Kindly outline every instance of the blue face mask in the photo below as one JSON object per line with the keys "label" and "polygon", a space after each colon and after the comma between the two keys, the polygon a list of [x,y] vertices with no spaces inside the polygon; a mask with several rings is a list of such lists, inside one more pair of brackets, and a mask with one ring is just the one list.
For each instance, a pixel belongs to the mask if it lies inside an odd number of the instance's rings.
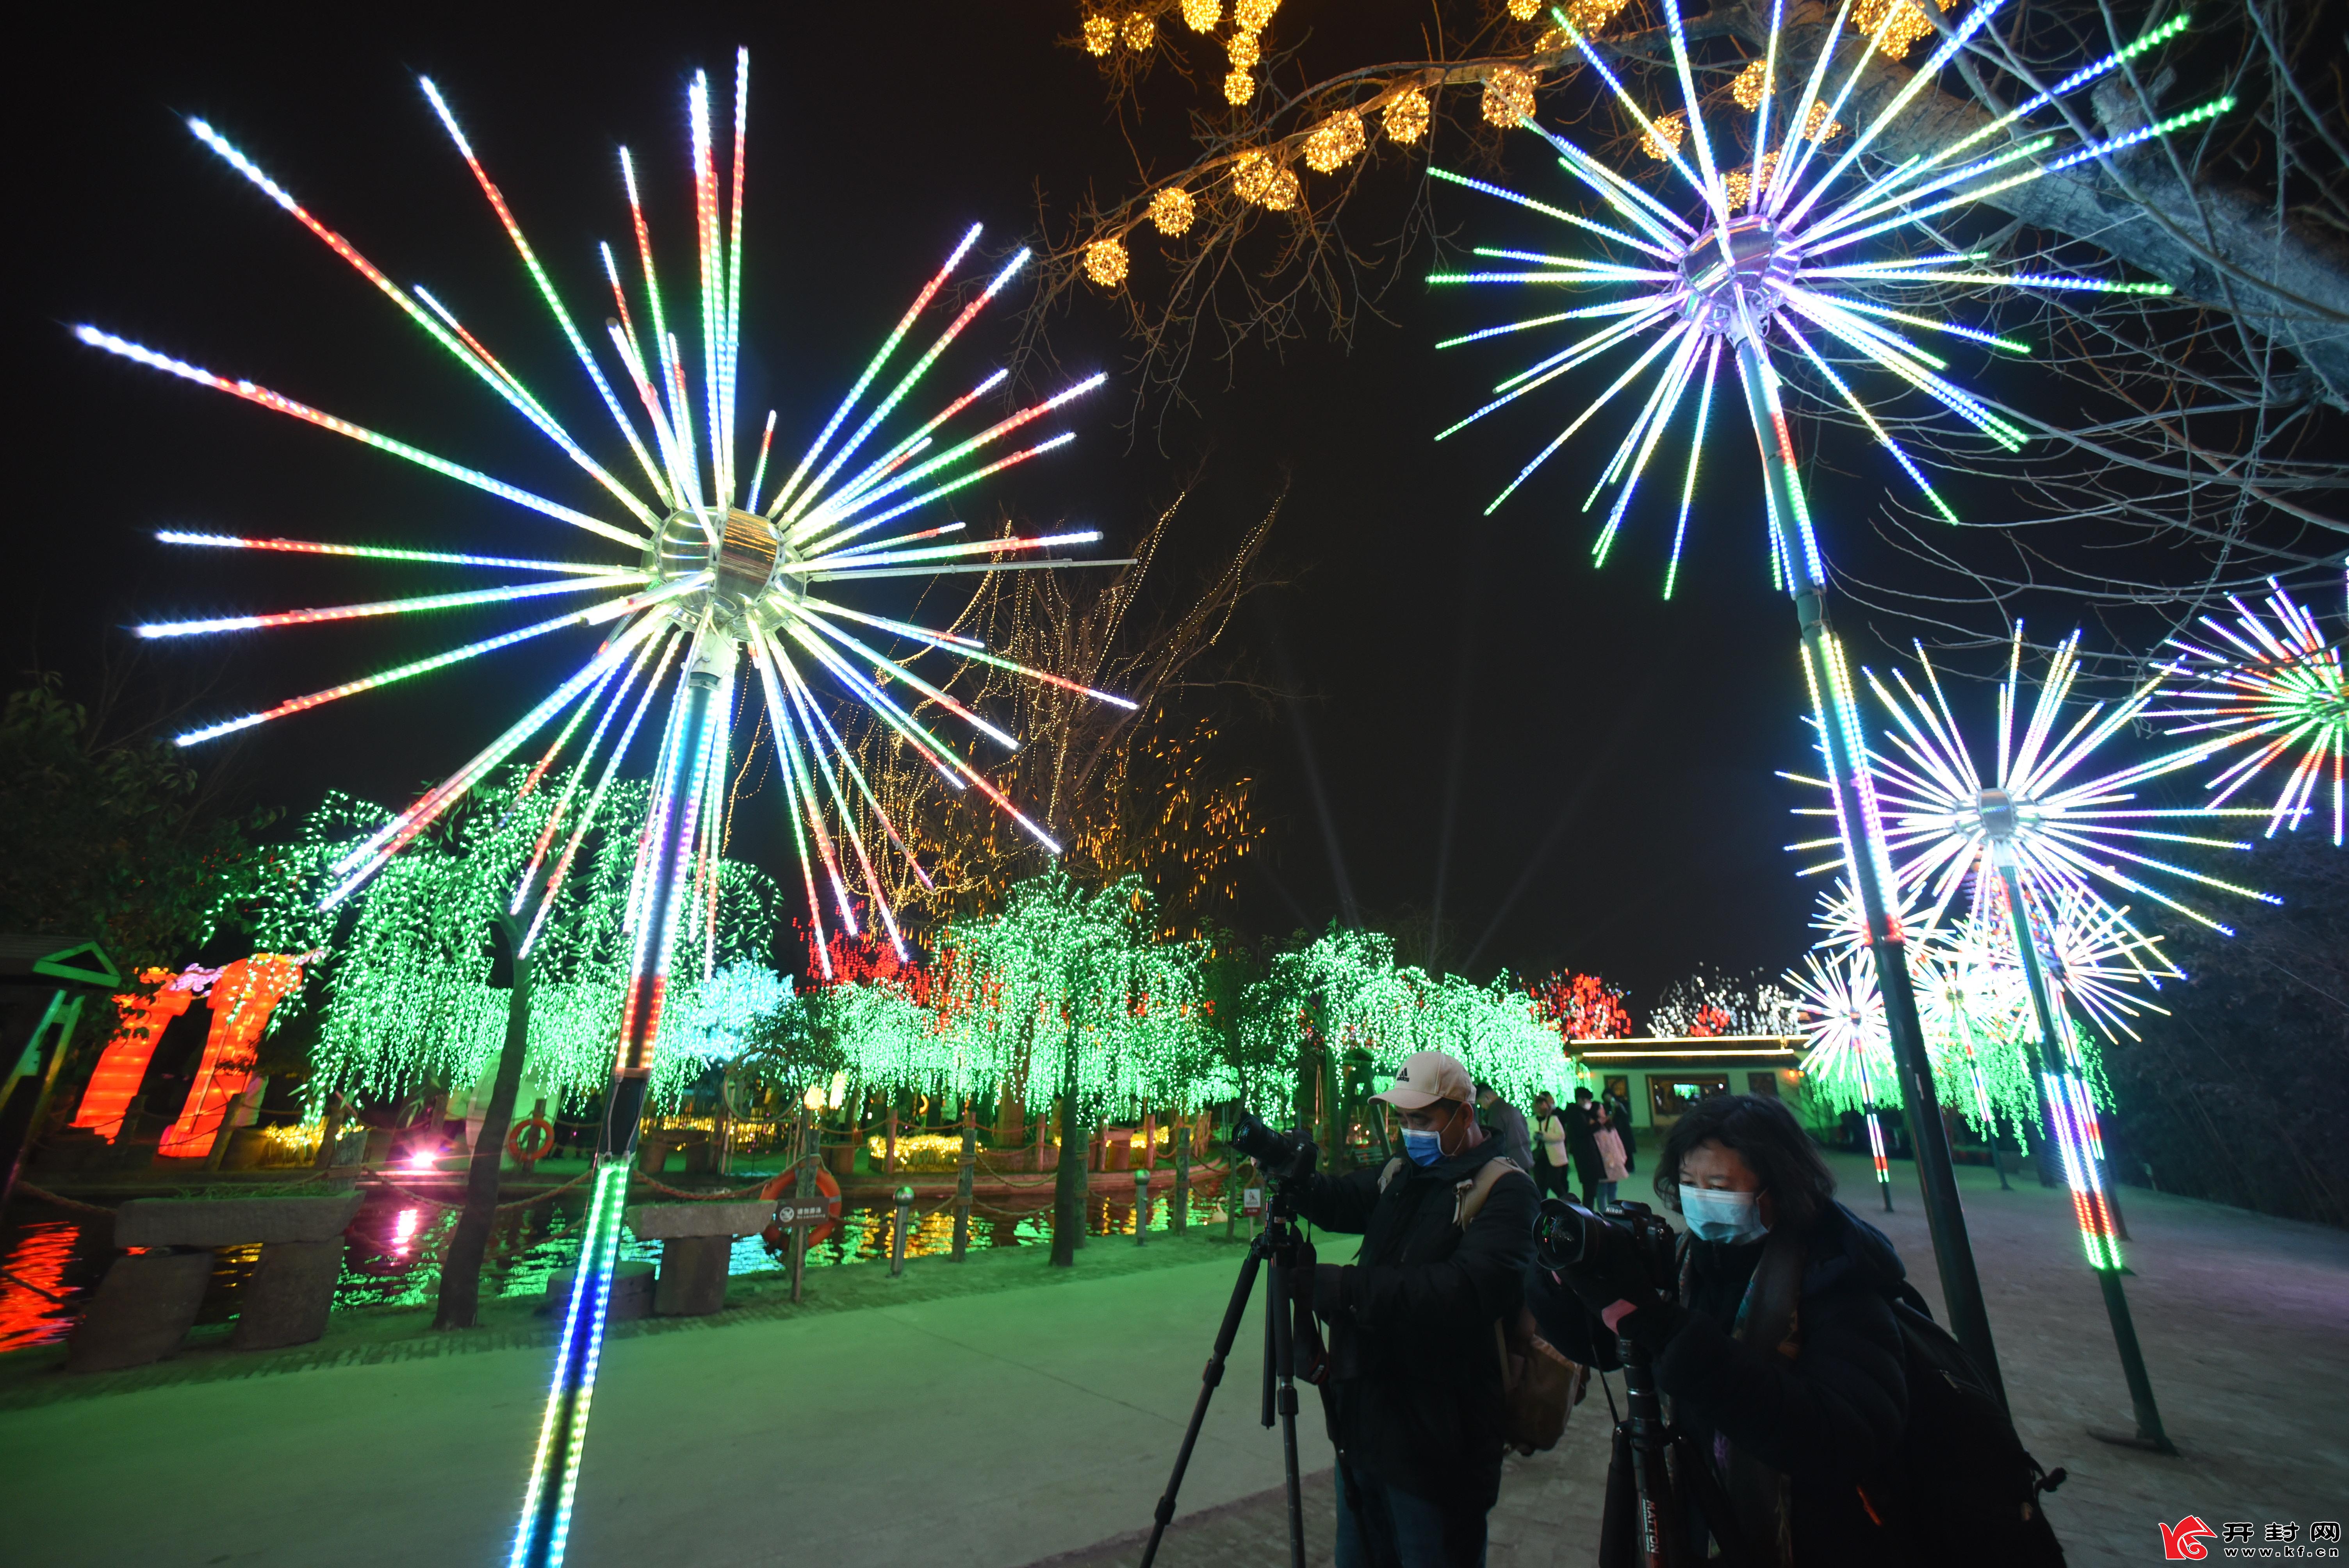
{"label": "blue face mask", "polygon": [[1417,1130],[1405,1128],[1401,1133],[1405,1153],[1417,1164],[1423,1167],[1433,1166],[1444,1158],[1441,1132],[1433,1130]]}
{"label": "blue face mask", "polygon": [[1683,1182],[1680,1191],[1682,1210],[1692,1233],[1700,1240],[1719,1243],[1744,1243],[1760,1239],[1767,1231],[1758,1213],[1758,1193],[1702,1187]]}

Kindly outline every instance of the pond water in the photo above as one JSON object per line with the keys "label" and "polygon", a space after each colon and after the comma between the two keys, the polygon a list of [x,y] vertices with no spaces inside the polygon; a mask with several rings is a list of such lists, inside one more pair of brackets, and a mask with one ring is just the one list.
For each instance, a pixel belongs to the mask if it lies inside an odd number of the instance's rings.
{"label": "pond water", "polygon": [[[60,1341],[67,1336],[111,1257],[111,1221],[34,1218],[46,1211],[26,1203],[0,1237],[0,1353]],[[367,1196],[352,1223],[333,1305],[337,1309],[429,1305],[438,1296],[440,1264],[458,1213],[378,1190]],[[583,1188],[546,1203],[498,1217],[481,1278],[484,1297],[543,1296],[550,1274],[574,1264],[587,1195]],[[809,1248],[809,1267],[850,1266],[888,1260],[894,1212],[888,1205],[852,1206]],[[1050,1195],[1040,1192],[1030,1200],[975,1200],[969,1233],[972,1248],[1050,1244]],[[222,1323],[236,1316],[239,1296],[257,1261],[259,1246],[221,1248],[197,1323]],[[952,1250],[953,1217],[951,1205],[916,1205],[905,1248],[908,1257],[945,1254]],[[1093,1236],[1133,1235],[1134,1205],[1093,1193],[1088,1202],[1087,1233]],[[753,1235],[734,1243],[730,1274],[770,1273],[788,1265]],[[659,1243],[640,1242],[623,1231],[622,1259],[658,1263]],[[1213,1199],[1193,1200],[1193,1222],[1220,1222],[1224,1212]],[[1167,1229],[1170,1205],[1162,1195],[1151,1204],[1150,1229]]]}

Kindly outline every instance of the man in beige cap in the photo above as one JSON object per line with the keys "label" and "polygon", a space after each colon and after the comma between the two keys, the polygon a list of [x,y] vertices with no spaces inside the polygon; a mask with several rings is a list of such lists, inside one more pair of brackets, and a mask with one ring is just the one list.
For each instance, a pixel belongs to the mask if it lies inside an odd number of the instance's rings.
{"label": "man in beige cap", "polygon": [[1330,1331],[1329,1373],[1321,1389],[1329,1432],[1339,1456],[1337,1568],[1479,1568],[1485,1559],[1486,1514],[1496,1498],[1503,1450],[1503,1396],[1494,1326],[1518,1310],[1538,1195],[1530,1177],[1507,1160],[1476,1119],[1472,1076],[1450,1055],[1430,1051],[1409,1056],[1381,1099],[1396,1110],[1405,1153],[1381,1169],[1314,1177],[1300,1199],[1300,1212],[1322,1229],[1362,1235],[1355,1264],[1319,1265],[1297,1280]]}

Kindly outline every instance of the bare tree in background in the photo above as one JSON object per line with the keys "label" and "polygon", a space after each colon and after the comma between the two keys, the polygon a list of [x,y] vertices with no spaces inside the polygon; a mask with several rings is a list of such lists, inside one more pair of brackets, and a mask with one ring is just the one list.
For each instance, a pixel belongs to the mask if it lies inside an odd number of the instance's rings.
{"label": "bare tree in background", "polygon": [[[1956,531],[1886,501],[1878,524],[1899,549],[1949,569],[1928,592],[1860,581],[1845,586],[1958,642],[2002,636],[2019,594],[2047,588],[2122,614],[2115,635],[2143,645],[2216,596],[2270,576],[2337,578],[2349,534],[2349,57],[2339,16],[2307,0],[2247,0],[2196,14],[2190,32],[2104,78],[2085,107],[2058,101],[2006,135],[2064,125],[2085,139],[2110,138],[2220,92],[2236,100],[2220,118],[1985,197],[1947,238],[2026,272],[2095,260],[2171,285],[2169,298],[2014,292],[1993,326],[2032,339],[2033,359],[1988,384],[2003,412],[2042,436],[2016,457],[1965,442],[1928,418],[1886,421],[1977,481],[1970,525]],[[1536,145],[1505,140],[1505,129],[1533,114],[1632,165],[1639,135],[1537,0],[1438,0],[1413,40],[1351,14],[1314,29],[1271,0],[1122,0],[1085,5],[1071,44],[1096,56],[1133,170],[1126,188],[1084,204],[1054,242],[1031,333],[1081,290],[1113,291],[1130,314],[1143,397],[1165,407],[1197,377],[1197,358],[1324,330],[1343,341],[1439,237],[1423,173],[1428,160],[1474,168]],[[1878,170],[1951,140],[2179,12],[2171,1],[2010,0],[1867,155]],[[1858,0],[1831,35],[1838,7],[1788,0],[1779,68],[1790,96],[1823,46],[1857,64],[1889,3],[1902,8],[1846,110],[1864,124],[1913,77],[1905,57],[1952,24],[1930,0]],[[1678,100],[1658,0],[1572,0],[1566,11],[1638,100],[1662,107]],[[1726,100],[1768,39],[1773,0],[1716,0],[1684,21],[1702,84]]]}
{"label": "bare tree in background", "polygon": [[[1151,884],[1166,933],[1185,938],[1219,921],[1236,895],[1241,863],[1266,832],[1253,811],[1255,780],[1220,736],[1235,717],[1231,697],[1257,690],[1225,636],[1245,596],[1273,583],[1263,558],[1278,500],[1191,593],[1154,596],[1154,572],[1188,492],[1167,507],[1134,547],[1134,561],[1102,587],[1046,572],[990,574],[953,627],[1007,658],[1129,699],[1129,710],[1070,689],[970,664],[950,689],[1021,738],[1021,748],[988,772],[999,789],[1064,846],[1059,864],[1089,887],[1136,873]],[[934,771],[893,733],[873,727],[862,741],[864,765],[884,806],[931,879],[926,886],[895,856],[892,903],[933,917],[999,908],[1012,882],[1045,869],[1050,857],[988,800],[939,790]]]}

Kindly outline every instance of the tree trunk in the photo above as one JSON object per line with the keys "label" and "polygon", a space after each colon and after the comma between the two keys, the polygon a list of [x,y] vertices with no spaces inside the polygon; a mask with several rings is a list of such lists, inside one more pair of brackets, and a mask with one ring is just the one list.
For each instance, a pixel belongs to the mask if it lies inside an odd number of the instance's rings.
{"label": "tree trunk", "polygon": [[1061,1103],[1061,1139],[1056,1171],[1054,1216],[1050,1263],[1056,1266],[1071,1266],[1084,1231],[1086,1200],[1089,1191],[1084,1130],[1081,1124],[1075,1084],[1071,1081]]}
{"label": "tree trunk", "polygon": [[[530,1013],[530,959],[515,956],[506,1034],[478,1143],[470,1151],[465,1201],[443,1262],[434,1327],[440,1329],[469,1328],[477,1326],[481,1272],[485,1257],[499,1193],[501,1165],[527,1052]],[[510,949],[518,946],[523,926],[502,915],[497,924]]]}

